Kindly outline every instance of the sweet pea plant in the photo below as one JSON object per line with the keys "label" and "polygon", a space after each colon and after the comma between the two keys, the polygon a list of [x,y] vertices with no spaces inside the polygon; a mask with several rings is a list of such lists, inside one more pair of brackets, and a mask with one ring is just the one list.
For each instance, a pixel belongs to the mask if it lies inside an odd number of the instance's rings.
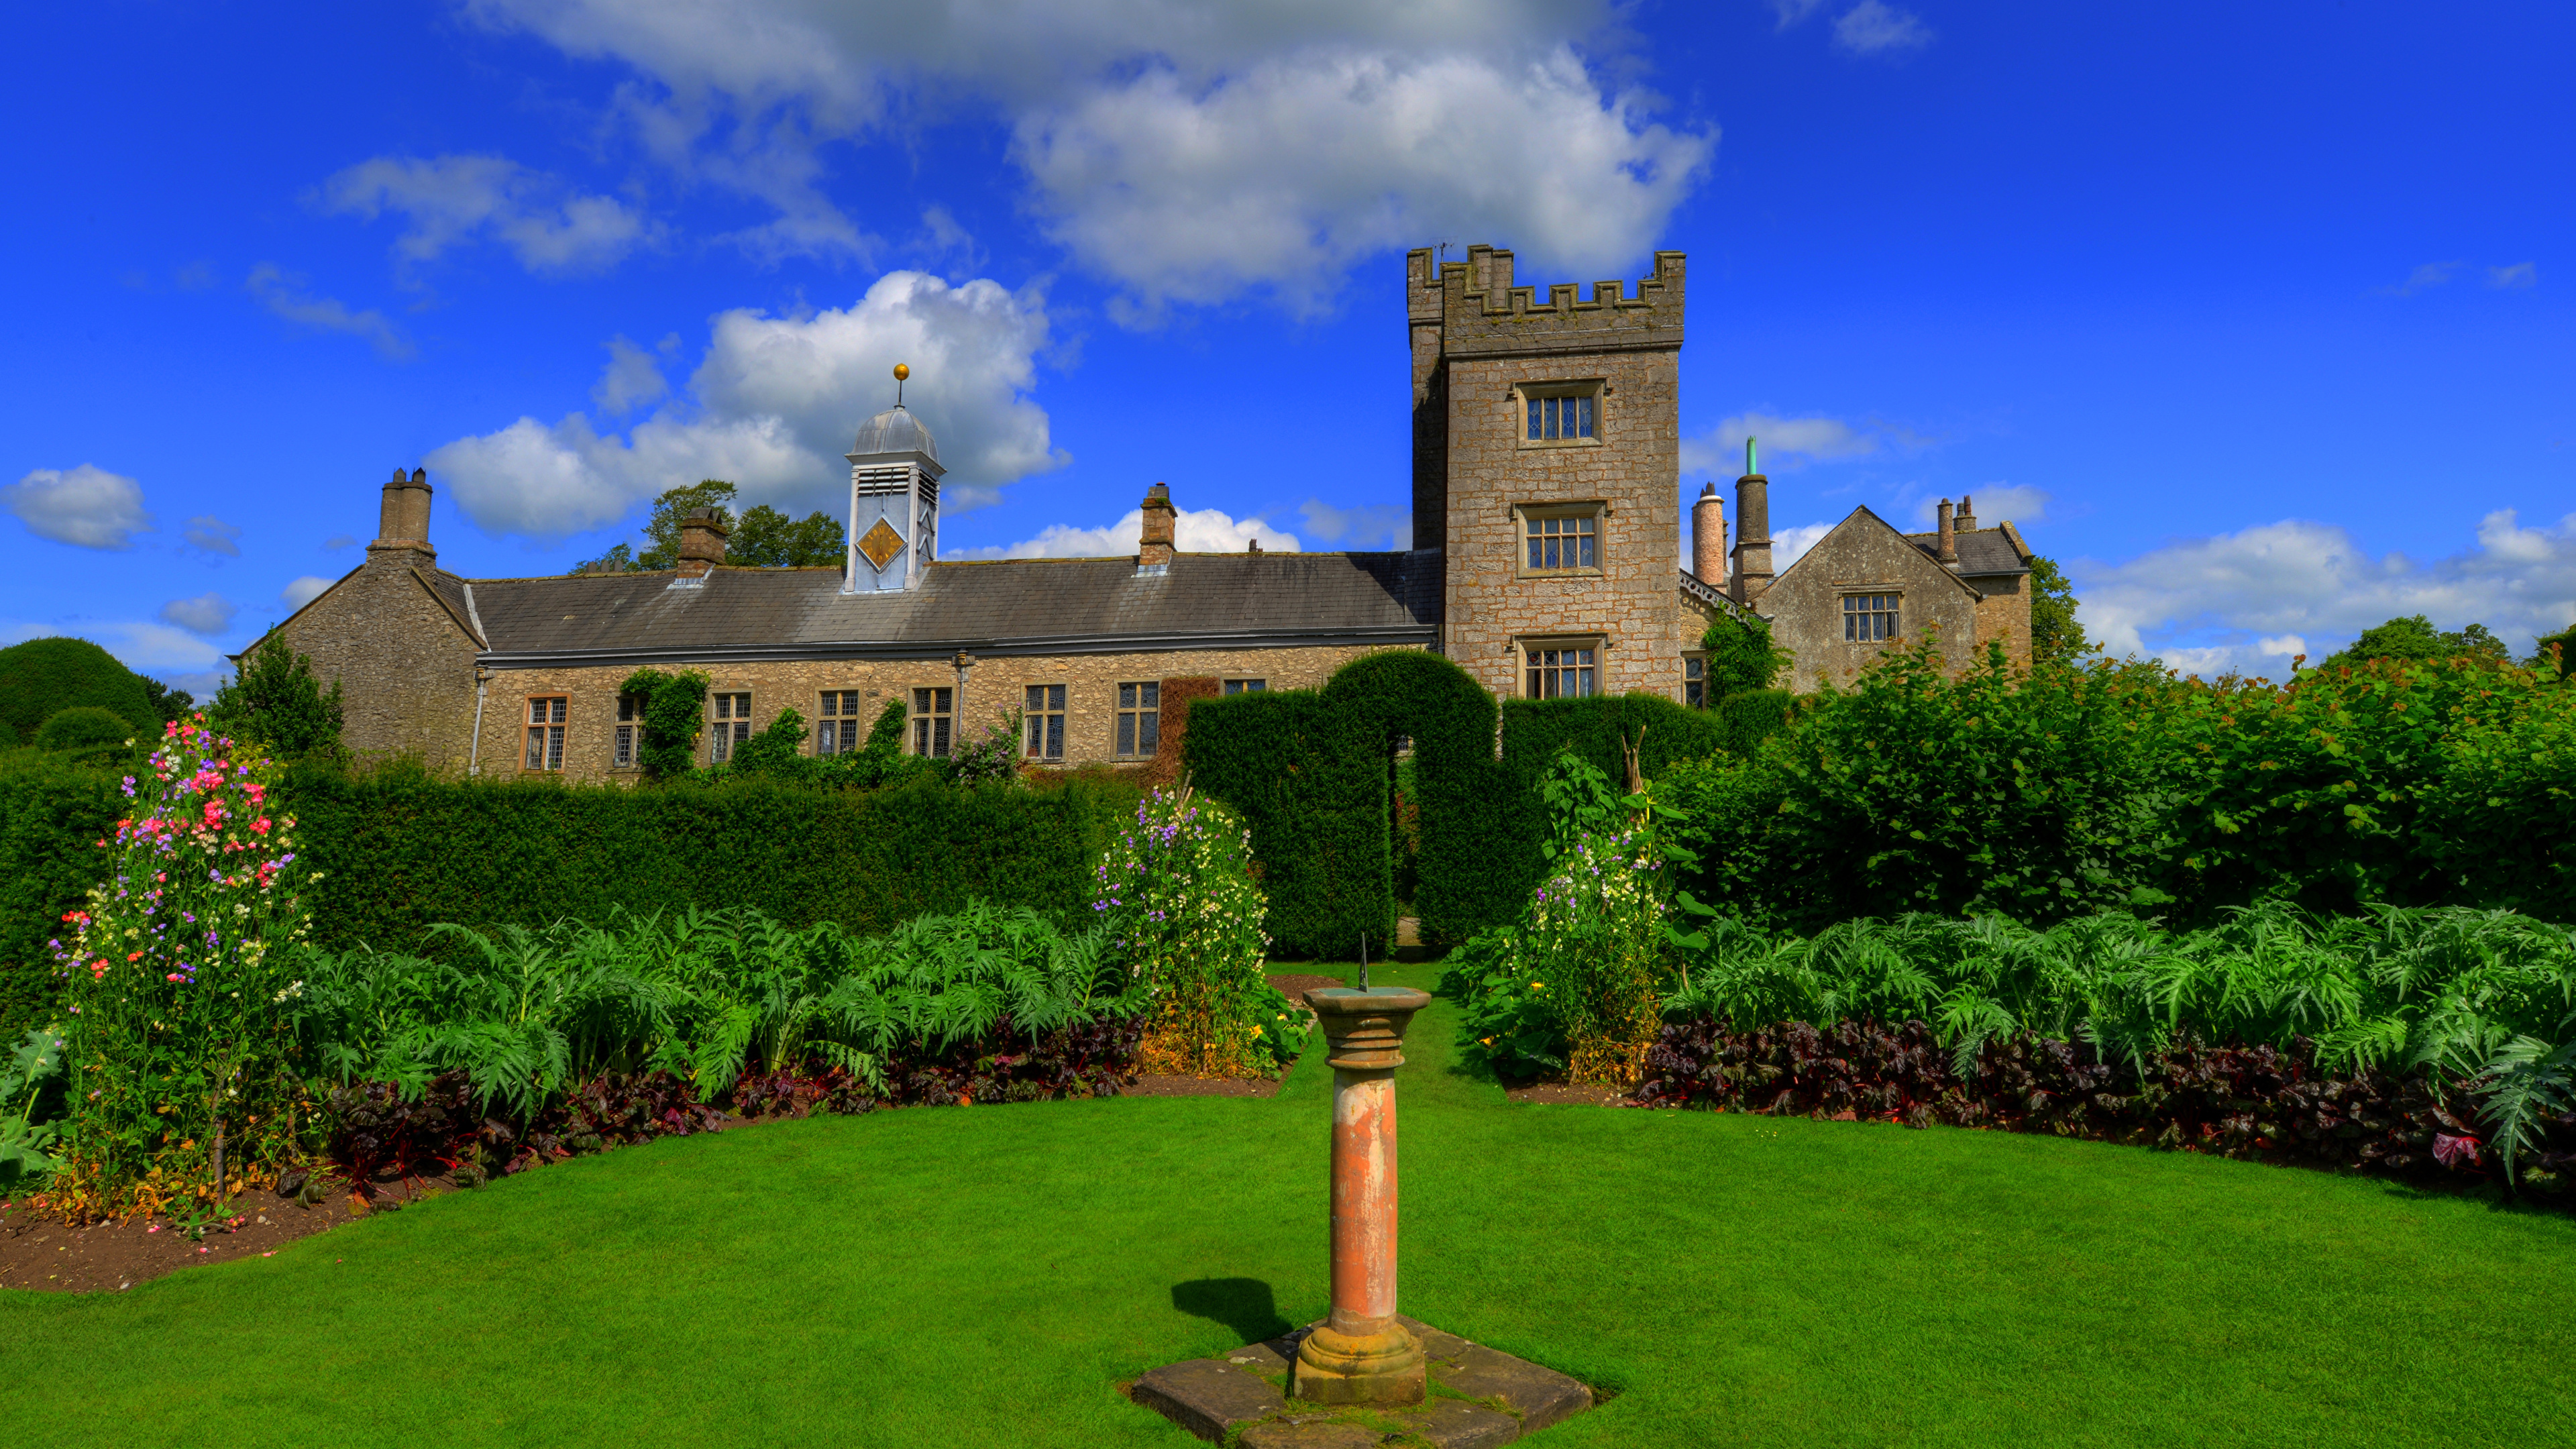
{"label": "sweet pea plant", "polygon": [[49,1205],[69,1217],[172,1210],[186,1217],[240,1189],[251,1174],[296,1154],[294,1111],[302,1096],[288,1062],[294,1039],[284,1007],[301,984],[284,981],[284,947],[305,935],[307,913],[297,888],[319,874],[299,869],[292,819],[269,808],[278,768],[255,747],[219,736],[198,717],[170,724],[143,777],[123,781],[136,808],[99,847],[116,852],[115,871],[63,920],[72,929],[54,944],[67,987],[66,1054],[72,1113]]}
{"label": "sweet pea plant", "polygon": [[1232,811],[1185,788],[1175,793],[1155,790],[1097,865],[1095,910],[1129,969],[1132,988],[1148,997],[1148,1023],[1137,1060],[1146,1072],[1235,1077],[1273,1074],[1304,1047],[1307,1028],[1304,1016],[1264,977],[1266,899],[1251,877],[1249,833]]}

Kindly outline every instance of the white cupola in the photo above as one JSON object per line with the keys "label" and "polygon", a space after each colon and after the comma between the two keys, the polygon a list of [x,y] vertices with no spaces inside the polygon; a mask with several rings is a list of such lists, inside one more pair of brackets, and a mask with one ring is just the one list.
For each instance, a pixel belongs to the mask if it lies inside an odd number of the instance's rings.
{"label": "white cupola", "polygon": [[869,419],[858,431],[853,451],[845,456],[853,468],[844,592],[898,591],[918,586],[935,555],[938,520],[938,482],[944,472],[931,431],[903,406],[901,390],[910,368],[900,363],[893,369],[898,385],[897,404]]}

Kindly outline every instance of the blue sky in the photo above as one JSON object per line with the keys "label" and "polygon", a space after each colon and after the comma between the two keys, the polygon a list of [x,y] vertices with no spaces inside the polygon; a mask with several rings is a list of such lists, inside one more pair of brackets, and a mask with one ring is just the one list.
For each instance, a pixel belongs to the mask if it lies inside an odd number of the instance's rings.
{"label": "blue sky", "polygon": [[1434,241],[1514,246],[1524,281],[1639,277],[1658,246],[1691,255],[1683,491],[1733,476],[1745,430],[1763,434],[1776,527],[1794,539],[1862,504],[1902,523],[1963,492],[2070,567],[2095,635],[2193,669],[2280,672],[2394,613],[2490,624],[2519,647],[2576,615],[2576,306],[2570,306],[2575,10],[2543,4],[2087,6],[1876,0],[1607,5],[1568,0],[1057,5],[513,0],[329,6],[101,2],[22,16],[1,161],[12,344],[0,360],[0,638],[83,633],[146,671],[203,689],[222,657],[356,561],[393,466],[430,468],[441,563],[471,576],[560,572],[632,532],[652,492],[711,474],[797,512],[836,504],[849,432],[886,401],[897,359],[952,468],[944,551],[1118,552],[1146,485],[1171,483],[1190,547],[1400,547],[1409,475],[1401,252]]}

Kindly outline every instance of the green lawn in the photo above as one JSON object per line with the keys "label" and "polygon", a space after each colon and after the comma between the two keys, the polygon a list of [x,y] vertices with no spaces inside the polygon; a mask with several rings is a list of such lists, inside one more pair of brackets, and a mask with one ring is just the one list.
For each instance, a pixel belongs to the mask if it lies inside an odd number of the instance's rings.
{"label": "green lawn", "polygon": [[[1277,1099],[1138,1099],[835,1117],[620,1150],[441,1199],[280,1250],[89,1299],[0,1292],[0,1346],[14,1440],[42,1444],[1185,1445],[1196,1441],[1116,1395],[1114,1381],[1319,1315],[1325,1305],[1325,1071],[1312,1056]],[[1449,1071],[1450,1008],[1441,1002],[1418,1023],[1400,1086],[1404,1154],[1404,1303],[1412,1315],[1615,1389],[1616,1400],[1533,1441],[1549,1445],[1781,1445],[2555,1444],[2576,1438],[2576,1222],[2359,1181],[2090,1144],[1952,1131],[1505,1103],[1495,1087]],[[1377,972],[1427,986],[1433,967]]]}

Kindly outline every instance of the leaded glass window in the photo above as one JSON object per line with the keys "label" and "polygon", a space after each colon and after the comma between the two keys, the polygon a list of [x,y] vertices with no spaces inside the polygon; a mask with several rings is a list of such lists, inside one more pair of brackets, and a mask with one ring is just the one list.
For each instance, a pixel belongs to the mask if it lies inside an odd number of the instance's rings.
{"label": "leaded glass window", "polygon": [[735,746],[748,740],[751,730],[751,694],[742,692],[711,694],[710,758],[712,763],[723,763],[729,760]]}
{"label": "leaded glass window", "polygon": [[1156,753],[1159,741],[1159,683],[1154,681],[1119,683],[1116,734],[1118,756],[1122,758],[1149,757]]}
{"label": "leaded glass window", "polygon": [[1063,759],[1067,688],[1064,684],[1026,685],[1024,708],[1025,732],[1025,757],[1038,760],[1059,761]]}
{"label": "leaded glass window", "polygon": [[1266,678],[1231,678],[1223,681],[1223,693],[1227,695],[1266,692]]}
{"label": "leaded glass window", "polygon": [[1596,650],[1591,646],[1527,646],[1527,698],[1591,697],[1597,693]]}
{"label": "leaded glass window", "polygon": [[1539,572],[1589,570],[1598,568],[1597,540],[1598,516],[1592,512],[1569,515],[1526,515],[1527,570]]}
{"label": "leaded glass window", "polygon": [[1686,656],[1684,660],[1684,701],[1689,707],[1701,708],[1707,705],[1706,659],[1699,656]]}
{"label": "leaded glass window", "polygon": [[1534,396],[1527,399],[1528,439],[1532,441],[1558,441],[1594,437],[1595,399],[1589,395],[1577,396]]}
{"label": "leaded glass window", "polygon": [[821,691],[816,738],[816,754],[827,755],[857,751],[862,743],[860,692],[855,690]]}
{"label": "leaded glass window", "polygon": [[558,771],[562,769],[568,707],[568,696],[529,698],[524,769]]}
{"label": "leaded glass window", "polygon": [[914,754],[927,757],[945,757],[950,754],[953,722],[954,690],[949,688],[918,688],[913,691],[913,730]]}
{"label": "leaded glass window", "polygon": [[639,696],[621,693],[618,700],[613,759],[613,768],[631,768],[636,765],[641,725]]}
{"label": "leaded glass window", "polygon": [[1895,639],[1899,633],[1899,594],[1873,594],[1845,595],[1842,600],[1846,628],[1845,639],[1856,642]]}

